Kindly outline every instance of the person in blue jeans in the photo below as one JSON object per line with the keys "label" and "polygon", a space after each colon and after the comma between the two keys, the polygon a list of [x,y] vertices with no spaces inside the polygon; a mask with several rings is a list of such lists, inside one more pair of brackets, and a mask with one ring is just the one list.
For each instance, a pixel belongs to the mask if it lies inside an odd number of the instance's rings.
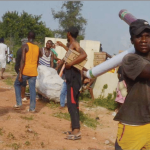
{"label": "person in blue jeans", "polygon": [[36,110],[35,109],[36,101],[35,102],[36,96],[35,88],[36,80],[36,76],[33,77],[22,75],[22,82],[19,81],[19,73],[15,81],[14,85],[15,89],[16,99],[17,105],[15,105],[16,110],[17,108],[19,109],[22,104],[21,92],[21,88],[22,84],[26,82],[26,80],[28,80],[30,93],[30,106],[29,110],[32,111]]}
{"label": "person in blue jeans", "polygon": [[27,80],[28,80],[30,93],[30,106],[28,110],[30,112],[35,112],[36,100],[36,93],[35,88],[36,82],[36,78],[38,74],[37,69],[39,58],[39,53],[40,51],[38,46],[34,44],[35,34],[33,31],[30,31],[28,34],[28,42],[22,46],[22,54],[21,59],[19,72],[14,84],[15,90],[16,99],[16,103],[14,107],[16,109],[20,109],[21,105],[22,107],[21,90],[21,85]]}
{"label": "person in blue jeans", "polygon": [[67,94],[67,86],[65,78],[65,76],[63,73],[62,79],[64,79],[64,80],[61,91],[60,98],[60,106],[61,104],[60,109],[61,109],[65,107],[65,101]]}

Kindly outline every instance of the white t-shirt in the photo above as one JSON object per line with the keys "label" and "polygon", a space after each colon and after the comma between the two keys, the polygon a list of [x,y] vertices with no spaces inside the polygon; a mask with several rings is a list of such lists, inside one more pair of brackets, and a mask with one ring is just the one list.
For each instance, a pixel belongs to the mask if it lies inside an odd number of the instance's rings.
{"label": "white t-shirt", "polygon": [[3,43],[0,43],[0,59],[6,59],[6,54],[5,53],[7,50],[7,45]]}

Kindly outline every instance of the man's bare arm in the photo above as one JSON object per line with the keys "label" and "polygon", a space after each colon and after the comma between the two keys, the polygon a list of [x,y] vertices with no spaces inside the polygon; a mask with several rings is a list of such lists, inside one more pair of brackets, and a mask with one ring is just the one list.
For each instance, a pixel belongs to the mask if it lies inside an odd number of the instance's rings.
{"label": "man's bare arm", "polygon": [[71,62],[70,63],[71,67],[72,66],[81,62],[86,59],[87,55],[85,51],[80,47],[79,46],[78,51],[80,54],[78,57]]}
{"label": "man's bare arm", "polygon": [[50,60],[51,68],[55,67],[54,66],[54,54],[51,50],[51,58]]}
{"label": "man's bare arm", "polygon": [[43,48],[40,48],[39,51],[39,57],[42,57],[43,55]]}
{"label": "man's bare arm", "polygon": [[28,51],[28,45],[26,44],[22,46],[22,54],[20,66],[19,76],[19,80],[21,83],[22,79],[22,73],[25,63],[26,52]]}
{"label": "man's bare arm", "polygon": [[67,51],[70,49],[61,42],[59,41],[55,42],[60,46],[62,47]]}

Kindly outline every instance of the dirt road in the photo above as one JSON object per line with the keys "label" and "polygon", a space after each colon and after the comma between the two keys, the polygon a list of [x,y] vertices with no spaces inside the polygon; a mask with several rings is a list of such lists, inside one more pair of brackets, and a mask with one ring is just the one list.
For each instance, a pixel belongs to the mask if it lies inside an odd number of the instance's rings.
{"label": "dirt road", "polygon": [[[58,107],[56,108],[51,108],[47,106],[47,103],[37,99],[36,112],[32,113],[26,112],[29,107],[29,100],[27,103],[23,103],[23,108],[20,110],[14,110],[13,107],[15,104],[15,93],[13,85],[7,85],[4,81],[0,80],[0,149],[89,149],[114,150],[114,144],[116,136],[117,130],[117,122],[113,121],[113,117],[112,114],[113,112],[101,107],[95,108],[89,108],[85,107],[84,102],[80,102],[80,110],[94,118],[99,117],[99,124],[96,129],[90,128],[81,123],[81,127],[82,139],[75,141],[66,140],[63,131],[67,131],[70,130],[70,121],[64,120],[66,119],[54,117],[53,113],[60,113],[58,112],[67,113],[67,108],[61,111]],[[12,76],[11,74],[7,73],[7,78],[11,78]],[[110,141],[107,144],[106,140]],[[15,77],[13,76],[13,81]]]}

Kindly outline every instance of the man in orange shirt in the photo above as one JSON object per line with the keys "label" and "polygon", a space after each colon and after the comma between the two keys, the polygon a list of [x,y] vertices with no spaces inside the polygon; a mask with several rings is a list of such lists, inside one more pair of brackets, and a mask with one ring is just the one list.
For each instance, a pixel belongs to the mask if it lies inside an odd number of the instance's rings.
{"label": "man in orange shirt", "polygon": [[21,60],[20,69],[19,73],[14,84],[15,89],[16,99],[17,104],[13,107],[16,109],[20,109],[21,105],[22,107],[21,92],[21,86],[23,82],[24,81],[28,80],[30,93],[30,105],[29,110],[30,112],[34,112],[35,111],[36,99],[36,93],[35,88],[36,82],[36,78],[38,74],[37,71],[38,62],[39,58],[39,47],[37,45],[33,44],[33,40],[35,39],[35,33],[32,31],[31,30],[28,34],[28,42],[22,46],[22,56]]}

